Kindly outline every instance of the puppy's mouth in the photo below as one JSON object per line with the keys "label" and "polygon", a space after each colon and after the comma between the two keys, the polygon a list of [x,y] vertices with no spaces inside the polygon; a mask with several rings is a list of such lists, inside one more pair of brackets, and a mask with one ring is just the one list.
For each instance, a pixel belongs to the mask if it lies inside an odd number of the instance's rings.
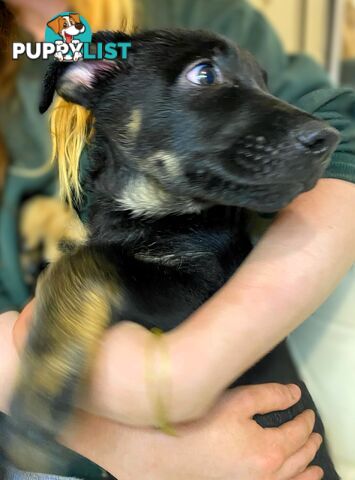
{"label": "puppy's mouth", "polygon": [[268,213],[275,212],[287,206],[295,198],[300,194],[314,187],[315,181],[313,185],[307,186],[300,182],[288,183],[281,183],[249,185],[245,185],[239,184],[234,186],[234,193],[229,195],[227,191],[222,193],[220,200],[227,205],[237,206],[250,209],[251,210]]}
{"label": "puppy's mouth", "polygon": [[73,38],[73,36],[66,33],[66,32],[64,33],[65,37],[66,43],[71,43]]}
{"label": "puppy's mouth", "polygon": [[267,213],[271,212],[275,212],[285,207],[296,197],[301,193],[305,192],[313,188],[317,181],[318,177],[310,177],[306,182],[298,181],[275,179],[269,182],[239,182],[204,172],[204,178],[197,181],[195,176],[190,173],[186,185],[189,193],[195,201],[200,203],[240,207]]}

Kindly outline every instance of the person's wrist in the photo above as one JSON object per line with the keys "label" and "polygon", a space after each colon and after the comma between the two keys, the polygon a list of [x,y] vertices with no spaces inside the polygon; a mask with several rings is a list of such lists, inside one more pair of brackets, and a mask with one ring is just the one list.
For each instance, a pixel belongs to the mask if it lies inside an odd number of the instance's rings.
{"label": "person's wrist", "polygon": [[[168,333],[165,340],[169,354],[171,378],[170,379],[170,385],[169,420],[173,423],[190,422],[198,419],[205,415],[215,403],[219,394],[220,390],[214,386],[216,382],[212,385],[210,380],[214,365],[207,355],[201,356],[198,349],[194,348],[194,344],[197,339],[190,331],[181,327]],[[194,366],[193,370],[190,365]]]}

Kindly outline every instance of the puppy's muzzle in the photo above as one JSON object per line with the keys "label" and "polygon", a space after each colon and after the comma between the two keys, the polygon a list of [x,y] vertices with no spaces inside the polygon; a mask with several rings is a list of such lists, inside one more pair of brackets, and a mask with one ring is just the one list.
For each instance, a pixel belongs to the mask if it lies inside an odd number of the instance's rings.
{"label": "puppy's muzzle", "polygon": [[323,174],[338,143],[340,134],[326,123],[269,95],[258,94],[250,97],[245,105],[213,138],[215,151],[209,155],[196,154],[192,157],[193,163],[189,165],[186,174],[191,190],[195,192],[193,197],[216,203],[239,206],[266,212],[278,210],[286,205],[299,194],[312,189]]}
{"label": "puppy's muzzle", "polygon": [[243,131],[228,149],[222,163],[222,167],[239,182],[256,185],[265,184],[286,185],[297,183],[305,190],[311,189],[323,173],[336,147],[340,137],[339,133],[325,122],[276,99],[258,97],[264,101],[254,107],[256,113],[253,117],[253,121],[248,123]]}

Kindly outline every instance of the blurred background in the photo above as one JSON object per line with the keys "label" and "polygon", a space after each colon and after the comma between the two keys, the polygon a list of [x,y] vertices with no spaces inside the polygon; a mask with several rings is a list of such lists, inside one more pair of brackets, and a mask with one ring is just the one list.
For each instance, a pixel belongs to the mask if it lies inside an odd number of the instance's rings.
{"label": "blurred background", "polygon": [[333,81],[355,85],[355,0],[251,0],[255,7],[263,12],[276,29],[282,40],[285,48],[290,53],[302,52],[310,55],[325,67],[331,75]]}

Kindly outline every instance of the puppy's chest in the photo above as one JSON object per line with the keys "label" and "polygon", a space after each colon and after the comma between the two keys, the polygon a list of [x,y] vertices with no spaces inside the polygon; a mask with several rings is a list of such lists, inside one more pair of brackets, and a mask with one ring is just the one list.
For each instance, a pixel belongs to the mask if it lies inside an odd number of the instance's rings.
{"label": "puppy's chest", "polygon": [[155,221],[141,221],[125,215],[110,217],[97,216],[93,218],[90,228],[91,234],[90,243],[95,245],[111,246],[115,252],[115,257],[111,260],[120,264],[123,258],[133,262],[138,266],[161,272],[165,271],[177,278],[182,275],[198,276],[201,280],[213,277],[227,279],[249,252],[251,248],[249,237],[246,228],[245,216],[241,209],[216,207],[198,215],[186,215],[166,217]]}
{"label": "puppy's chest", "polygon": [[[250,250],[250,244],[246,234],[240,223],[223,222],[220,217],[216,223],[180,225],[180,229],[147,228],[145,232],[137,235],[136,240],[129,244],[111,245],[109,255],[115,264],[124,292],[123,300],[115,316],[116,321],[127,319],[140,323],[149,328],[155,326],[168,330],[175,327],[194,311],[220,288],[238,267]],[[125,238],[130,237],[126,232]]]}
{"label": "puppy's chest", "polygon": [[136,249],[133,254],[134,258],[140,262],[154,266],[159,270],[166,269],[172,272],[177,276],[183,274],[195,276],[198,275],[201,280],[205,276],[209,278],[214,274],[215,277],[225,277],[229,275],[230,268],[238,262],[234,255],[236,248],[236,239],[231,231],[226,228],[218,231],[195,231],[188,234],[182,234],[175,237],[159,240],[150,244],[141,246]]}

